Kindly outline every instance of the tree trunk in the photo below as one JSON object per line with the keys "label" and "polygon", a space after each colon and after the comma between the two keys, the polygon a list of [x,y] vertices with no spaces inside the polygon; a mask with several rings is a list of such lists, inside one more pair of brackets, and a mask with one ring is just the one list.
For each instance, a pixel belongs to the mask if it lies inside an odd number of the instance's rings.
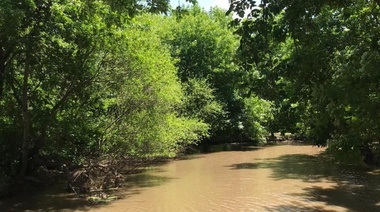
{"label": "tree trunk", "polygon": [[[4,53],[2,49],[0,49],[0,99],[3,95],[4,84],[5,72],[5,63],[6,59]],[[0,48],[2,48],[1,45]]]}
{"label": "tree trunk", "polygon": [[28,166],[29,155],[30,137],[30,121],[29,110],[28,87],[28,83],[30,72],[31,66],[30,68],[30,64],[29,60],[31,56],[27,55],[24,72],[23,76],[22,93],[22,103],[23,133],[22,146],[21,151],[22,155],[21,162],[21,166],[19,174],[19,180],[23,180],[26,174]]}
{"label": "tree trunk", "polygon": [[[5,72],[5,68],[3,63],[2,65],[2,61],[0,61],[0,99],[3,95],[4,84]],[[1,57],[0,59],[1,60]]]}
{"label": "tree trunk", "polygon": [[4,50],[5,48],[0,43],[0,98],[2,98],[4,90],[5,83],[6,69],[7,66],[11,57],[11,52],[8,48],[8,51]]}

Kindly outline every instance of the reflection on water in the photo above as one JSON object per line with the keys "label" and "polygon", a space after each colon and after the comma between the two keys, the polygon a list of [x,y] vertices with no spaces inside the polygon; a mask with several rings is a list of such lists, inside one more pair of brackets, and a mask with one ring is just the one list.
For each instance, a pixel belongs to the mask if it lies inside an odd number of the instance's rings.
{"label": "reflection on water", "polygon": [[24,194],[15,198],[5,199],[0,200],[0,211],[61,211],[65,209],[69,209],[71,210],[76,209],[85,210],[89,204],[84,198],[78,198],[75,194],[64,193],[64,185],[57,185],[53,187],[53,188],[39,192],[36,192]]}
{"label": "reflection on water", "polygon": [[124,190],[118,192],[122,199],[103,205],[91,205],[79,201],[67,195],[61,195],[56,191],[49,194],[40,194],[27,199],[8,200],[0,203],[0,210],[6,206],[14,210],[29,209],[36,211],[54,210],[79,211],[380,211],[380,171],[351,166],[340,166],[332,163],[320,156],[323,149],[305,145],[283,145],[264,148],[244,146],[217,147],[229,151],[195,155],[155,167],[153,167],[145,173],[128,176]]}
{"label": "reflection on water", "polygon": [[244,144],[232,143],[228,143],[230,144],[211,145],[205,145],[207,144],[202,145],[197,149],[199,150],[195,150],[195,153],[211,153],[225,151],[252,151],[261,149],[264,147],[253,146],[248,143]]}

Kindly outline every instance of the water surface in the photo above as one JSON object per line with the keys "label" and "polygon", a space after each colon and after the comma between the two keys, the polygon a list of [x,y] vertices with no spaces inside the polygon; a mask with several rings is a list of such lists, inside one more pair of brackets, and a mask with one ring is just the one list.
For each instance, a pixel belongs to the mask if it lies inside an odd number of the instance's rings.
{"label": "water surface", "polygon": [[9,210],[23,210],[28,209],[35,211],[55,210],[60,211],[199,211],[380,211],[380,171],[351,166],[340,166],[322,159],[320,154],[324,149],[306,145],[283,145],[262,148],[246,147],[231,151],[196,155],[151,168],[148,172],[127,177],[126,187],[119,193],[121,199],[107,204],[94,206],[77,200],[73,197],[63,196],[55,192],[35,195],[27,200],[19,200],[15,202],[0,203],[0,208],[7,206]]}

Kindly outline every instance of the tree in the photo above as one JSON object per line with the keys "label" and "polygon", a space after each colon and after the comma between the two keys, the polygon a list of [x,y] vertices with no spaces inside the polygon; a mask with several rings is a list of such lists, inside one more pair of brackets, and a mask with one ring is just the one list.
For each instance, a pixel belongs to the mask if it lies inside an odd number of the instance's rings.
{"label": "tree", "polygon": [[216,99],[214,91],[209,84],[206,79],[188,79],[183,85],[185,93],[184,104],[183,108],[181,112],[187,116],[199,119],[206,123],[210,125],[210,134],[212,135],[224,127],[223,124],[226,114],[223,108],[223,104]]}
{"label": "tree", "polygon": [[[103,124],[110,112],[110,106],[115,100],[114,93],[118,93],[126,81],[117,82],[113,76],[117,76],[114,69],[121,68],[114,64],[123,56],[128,65],[129,57],[135,60],[129,63],[136,65],[139,58],[131,53],[120,54],[120,43],[129,45],[131,41],[126,42],[125,31],[129,30],[132,17],[144,11],[157,12],[166,12],[169,8],[168,1],[149,1],[147,5],[142,1],[84,1],[62,0],[30,0],[14,1],[6,0],[0,2],[0,106],[1,110],[0,119],[1,132],[0,139],[2,148],[1,153],[4,157],[0,167],[9,176],[19,175],[19,179],[23,179],[28,170],[48,162],[56,162],[55,167],[69,160],[79,163],[84,157],[95,156],[104,153],[99,141],[105,136]],[[194,129],[202,136],[205,126],[195,120],[190,120],[176,115],[173,111],[166,108],[165,122],[171,120],[170,127],[178,118],[185,126],[191,141],[197,140],[198,133],[191,134]],[[178,102],[177,98],[161,100],[173,108]],[[179,91],[178,86],[171,77],[172,83],[167,86],[178,87],[172,91]],[[160,89],[159,82],[153,81],[155,88]],[[153,98],[154,94],[140,97],[142,98]],[[139,68],[150,70],[151,67],[144,66]],[[145,57],[149,58],[149,52],[144,52]],[[182,135],[183,141],[189,138]],[[152,42],[147,39],[141,42]],[[138,89],[135,84],[132,89]],[[187,121],[193,126],[186,125]],[[155,128],[159,122],[154,123]]]}
{"label": "tree", "polygon": [[[21,116],[16,115],[13,125],[22,127],[23,137],[21,145],[22,159],[19,174],[20,180],[25,176],[28,166],[29,160],[35,156],[46,145],[48,137],[53,135],[55,123],[60,121],[60,115],[66,111],[67,107],[78,107],[85,102],[86,89],[98,75],[100,71],[99,67],[102,63],[102,59],[106,53],[102,51],[101,46],[107,48],[107,35],[105,31],[107,24],[113,25],[109,22],[101,21],[100,17],[107,19],[113,15],[110,11],[108,6],[96,1],[88,2],[73,2],[69,4],[65,1],[27,1],[19,3],[12,1],[5,1],[1,10],[11,9],[12,13],[18,14],[16,23],[20,24],[13,36],[6,38],[7,34],[1,34],[3,49],[11,55],[6,64],[2,80],[5,84],[6,97],[15,99],[13,100],[3,98],[3,102],[14,101],[18,106],[16,110],[20,110]],[[5,33],[9,32],[9,23],[5,22],[2,26]]]}
{"label": "tree", "polygon": [[164,46],[158,34],[151,28],[152,20],[160,20],[159,16],[150,15],[148,20],[144,17],[137,17],[135,26],[130,27],[121,33],[123,40],[114,45],[113,56],[110,60],[112,72],[111,81],[118,85],[117,89],[110,89],[108,98],[103,97],[108,112],[102,127],[104,133],[100,142],[105,152],[124,156],[143,157],[173,157],[185,146],[189,145],[207,136],[208,125],[186,114],[181,114],[180,109],[184,103],[184,94],[177,76],[177,72],[168,49]]}
{"label": "tree", "polygon": [[242,124],[243,131],[246,137],[253,141],[262,142],[266,142],[266,138],[268,134],[268,121],[271,120],[272,113],[271,112],[271,103],[263,99],[256,97],[244,98],[245,108]]}
{"label": "tree", "polygon": [[[310,137],[319,145],[329,144],[329,149],[340,155],[348,156],[357,161],[361,160],[360,155],[367,156],[369,151],[362,151],[372,145],[378,138],[378,129],[379,125],[376,110],[369,105],[376,104],[378,87],[374,85],[379,82],[373,69],[376,65],[378,50],[377,44],[378,32],[378,24],[376,16],[379,10],[379,4],[375,1],[320,1],[316,2],[304,1],[262,1],[258,6],[252,1],[233,1],[229,12],[236,11],[243,17],[243,9],[252,8],[246,19],[238,19],[234,22],[240,26],[238,33],[242,35],[241,46],[241,51],[246,53],[252,52],[249,57],[242,56],[248,71],[252,67],[262,73],[269,86],[280,79],[273,80],[265,70],[269,70],[283,81],[289,83],[291,89],[286,91],[293,104],[299,104],[305,115],[301,116]],[[284,47],[287,53],[280,58],[276,50]],[[270,94],[264,94],[265,98],[271,98]],[[372,148],[371,152],[372,158],[374,153]]]}
{"label": "tree", "polygon": [[[178,59],[176,66],[178,67],[178,75],[182,82],[187,86],[195,86],[194,88],[204,87],[202,93],[195,93],[201,90],[192,93],[188,93],[193,99],[208,96],[211,89],[216,101],[217,102],[213,103],[215,111],[207,116],[213,116],[212,120],[207,118],[207,123],[212,125],[213,140],[230,140],[230,138],[236,138],[239,133],[238,124],[240,120],[244,105],[239,96],[239,85],[241,73],[235,63],[235,53],[238,43],[238,39],[228,27],[228,23],[232,17],[225,17],[225,11],[218,8],[213,8],[208,14],[196,6],[189,9],[187,14],[185,14],[180,17],[176,16],[177,21],[170,25],[172,34],[167,34],[164,38],[171,49],[171,53],[173,57]],[[188,113],[197,109],[195,108],[189,109]],[[220,111],[218,116],[215,113],[216,111]],[[208,111],[204,107],[203,111]],[[222,107],[222,110],[216,109]],[[198,97],[193,96],[198,94]],[[213,99],[210,96],[209,100]],[[196,104],[189,104],[194,106]]]}

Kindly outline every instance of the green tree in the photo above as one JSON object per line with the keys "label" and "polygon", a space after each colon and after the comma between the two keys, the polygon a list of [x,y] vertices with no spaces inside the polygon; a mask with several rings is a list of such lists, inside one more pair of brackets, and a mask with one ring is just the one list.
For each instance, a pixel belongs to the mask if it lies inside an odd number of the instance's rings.
{"label": "green tree", "polygon": [[[232,20],[231,16],[225,17],[225,11],[218,8],[214,8],[208,13],[196,6],[189,9],[188,13],[180,17],[174,17],[178,20],[172,24],[170,30],[172,34],[166,35],[165,39],[171,49],[171,53],[173,57],[178,59],[176,65],[178,68],[178,75],[182,82],[187,86],[203,85],[203,90],[204,94],[194,92],[190,94],[194,100],[194,95],[198,95],[197,99],[210,95],[204,82],[207,81],[207,87],[212,90],[216,101],[223,108],[217,117],[215,113],[210,115],[214,116],[213,120],[206,121],[212,125],[213,140],[218,140],[223,139],[227,141],[231,138],[235,138],[237,134],[241,133],[238,128],[238,124],[240,120],[244,105],[240,98],[239,93],[240,79],[242,75],[235,63],[235,53],[238,46],[238,38],[228,26],[229,21]],[[198,109],[194,108],[187,112],[193,111]],[[205,108],[203,111],[210,110]]]}
{"label": "green tree", "polygon": [[[161,65],[168,69],[165,75],[157,74],[167,69],[151,68],[160,58],[149,51],[137,51],[135,47],[127,48],[123,45],[136,45],[127,36],[132,36],[141,47],[157,52],[158,46],[151,47],[149,42],[160,42],[155,39],[143,39],[129,34],[128,30],[142,34],[143,30],[139,31],[132,27],[135,23],[131,22],[132,17],[145,11],[164,12],[168,10],[168,1],[149,1],[147,5],[142,1],[103,1],[59,0],[25,0],[15,1],[6,0],[0,2],[0,132],[1,153],[4,157],[1,161],[1,171],[6,173],[5,178],[10,179],[17,174],[22,180],[29,169],[52,162],[55,167],[66,161],[78,163],[85,157],[96,157],[113,147],[105,124],[110,123],[109,114],[115,114],[114,110],[122,110],[118,106],[133,110],[132,105],[138,105],[141,110],[130,115],[135,128],[141,125],[141,132],[148,132],[152,136],[156,134],[153,130],[161,131],[156,138],[143,138],[145,144],[152,140],[158,150],[152,151],[169,151],[172,156],[175,148],[165,149],[169,145],[179,146],[183,143],[190,143],[207,134],[203,133],[208,127],[198,121],[177,115],[177,105],[181,105],[181,97],[174,97],[174,92],[182,92],[179,84],[173,76],[174,69],[168,55],[164,53]],[[136,81],[143,81],[147,80],[146,84],[116,79],[124,72],[128,72],[130,68],[131,74],[142,73],[129,79]],[[134,95],[131,101],[139,101],[129,106],[123,104],[123,95]],[[173,132],[178,123],[182,123],[178,135]],[[152,119],[144,123],[142,117],[149,117],[153,114]],[[131,90],[131,94],[121,92],[123,88]],[[170,84],[155,79],[160,76]],[[162,141],[167,142],[166,146],[158,143]],[[137,91],[141,87],[145,92]],[[131,67],[120,67],[127,64]],[[122,50],[129,51],[122,54]]]}
{"label": "green tree", "polygon": [[[304,1],[286,1],[274,0],[272,1],[262,1],[258,6],[252,1],[233,1],[229,10],[239,12],[243,15],[243,11],[247,6],[252,9],[246,19],[236,20],[240,27],[238,33],[242,35],[241,46],[242,52],[252,52],[251,56],[243,57],[244,64],[255,67],[260,73],[264,73],[265,79],[270,79],[265,71],[269,68],[275,74],[279,76],[291,85],[287,92],[292,104],[298,104],[303,111],[302,119],[310,137],[318,144],[325,145],[328,141],[329,149],[336,154],[358,161],[362,160],[361,155],[366,157],[367,161],[373,160],[377,161],[374,144],[378,139],[378,125],[377,110],[373,107],[377,103],[378,79],[375,69],[377,65],[379,48],[377,42],[379,37],[377,15],[379,11],[379,5],[377,1],[320,1],[316,2]],[[286,46],[287,57],[278,57],[277,49]]]}
{"label": "green tree", "polygon": [[[49,141],[58,141],[62,139],[53,139],[61,125],[56,123],[66,123],[63,118],[68,111],[81,107],[88,99],[88,87],[96,78],[101,71],[102,58],[106,55],[107,39],[109,35],[105,30],[111,27],[113,23],[105,21],[114,15],[108,6],[98,1],[85,2],[75,1],[23,1],[19,2],[5,1],[2,10],[10,9],[13,13],[18,14],[16,23],[18,23],[17,31],[11,38],[5,34],[1,35],[3,49],[8,52],[11,56],[7,61],[4,71],[4,85],[3,102],[13,101],[16,106],[10,115],[16,117],[8,123],[19,128],[18,132],[22,132],[22,142],[16,142],[21,148],[22,157],[19,174],[21,180],[25,175],[30,161],[36,155],[40,154],[40,150],[47,144],[52,145]],[[4,21],[2,27],[7,34],[10,24]],[[14,44],[10,50],[6,48]],[[15,137],[21,137],[16,133]]]}
{"label": "green tree", "polygon": [[244,129],[243,131],[246,137],[253,141],[261,142],[265,142],[268,134],[268,121],[271,120],[272,113],[271,108],[271,103],[263,99],[256,97],[244,98],[245,109],[242,123],[241,127]]}
{"label": "green tree", "polygon": [[207,82],[206,79],[188,79],[187,83],[183,83],[185,93],[184,104],[182,112],[184,114],[187,116],[199,119],[210,125],[210,134],[213,134],[217,132],[217,130],[223,129],[223,124],[226,115],[223,109],[223,105],[215,99],[215,92]]}
{"label": "green tree", "polygon": [[122,32],[123,42],[118,42],[113,52],[112,65],[112,81],[117,81],[118,88],[110,90],[113,98],[108,98],[107,111],[109,111],[103,126],[104,132],[101,143],[105,152],[141,157],[175,156],[183,147],[194,143],[207,135],[208,126],[203,123],[184,114],[178,113],[183,104],[184,96],[174,63],[167,48],[163,46],[160,38],[154,29],[150,28],[152,22],[148,19],[138,17],[135,25]]}

